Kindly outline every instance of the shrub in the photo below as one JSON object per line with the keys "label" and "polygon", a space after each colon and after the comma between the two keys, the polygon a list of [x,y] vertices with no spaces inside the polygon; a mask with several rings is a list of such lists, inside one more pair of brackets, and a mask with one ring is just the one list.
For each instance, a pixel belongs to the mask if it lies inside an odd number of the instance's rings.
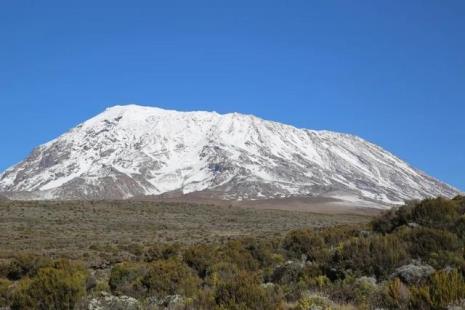
{"label": "shrub", "polygon": [[142,256],[144,253],[144,248],[141,244],[133,243],[126,246],[123,246],[119,249],[125,250],[134,255],[138,257]]}
{"label": "shrub", "polygon": [[382,295],[382,291],[376,282],[376,279],[368,277],[362,277],[356,278],[352,275],[348,274],[344,280],[339,280],[333,283],[325,290],[333,301],[344,304],[353,304],[357,305],[356,309],[372,309],[374,305],[379,305]]}
{"label": "shrub", "polygon": [[129,262],[123,262],[113,267],[111,271],[109,282],[109,286],[112,292],[117,295],[125,295],[133,297],[142,297],[145,293],[145,289],[142,284],[142,279],[147,273],[147,269],[146,264],[141,263]]}
{"label": "shrub", "polygon": [[0,261],[0,278],[7,278],[9,271],[8,269],[10,264],[8,262],[1,260]]}
{"label": "shrub", "polygon": [[283,241],[283,247],[289,254],[289,256],[300,259],[304,254],[308,260],[316,260],[322,258],[324,253],[324,248],[323,250],[324,243],[322,238],[314,230],[306,229],[299,230],[294,230],[287,234]]}
{"label": "shrub", "polygon": [[465,241],[465,215],[463,215],[459,218],[458,218],[454,225],[453,224],[452,231],[463,241]]}
{"label": "shrub", "polygon": [[335,226],[331,226],[323,228],[317,232],[323,238],[324,244],[328,247],[336,247],[341,243],[353,237],[357,237],[360,233],[360,230],[365,226],[357,225],[339,225]]}
{"label": "shrub", "polygon": [[412,305],[415,307],[426,307],[436,309],[440,309],[445,308],[449,305],[462,299],[465,298],[465,283],[461,274],[455,270],[449,271],[439,271],[432,275],[429,285],[417,288],[412,288]]}
{"label": "shrub", "polygon": [[246,244],[241,240],[233,240],[228,242],[220,249],[219,254],[219,259],[224,262],[228,262],[235,265],[242,270],[255,271],[259,269],[260,263],[253,257],[251,252],[246,249]]}
{"label": "shrub", "polygon": [[411,287],[410,289],[411,295],[410,308],[413,309],[432,309],[432,303],[429,290],[429,287],[425,286],[420,286],[422,287]]}
{"label": "shrub", "polygon": [[376,279],[366,277],[362,277],[355,280],[352,286],[353,295],[353,299],[356,304],[359,305],[359,308],[370,308],[369,305],[374,304],[379,304],[378,296],[379,297],[380,290],[376,283]]}
{"label": "shrub", "polygon": [[200,281],[196,274],[194,274],[192,270],[181,261],[175,258],[170,258],[172,259],[155,261],[150,264],[147,273],[142,280],[142,284],[147,288],[149,294],[159,297],[163,297],[170,295],[179,294],[185,296],[190,297],[197,293]]}
{"label": "shrub", "polygon": [[434,306],[446,306],[453,302],[457,301],[465,297],[465,285],[464,280],[461,274],[456,270],[449,271],[440,271],[432,275],[431,281],[430,292],[431,300]]}
{"label": "shrub", "polygon": [[151,262],[156,260],[167,259],[178,256],[180,253],[180,245],[176,243],[172,244],[156,244],[146,249],[143,255],[146,262]]}
{"label": "shrub", "polygon": [[248,238],[242,241],[245,248],[250,254],[258,263],[261,268],[272,266],[275,262],[275,258],[273,255],[273,250],[275,250],[270,242],[259,240],[256,238]]}
{"label": "shrub", "polygon": [[387,212],[380,217],[372,221],[372,227],[374,231],[384,233],[390,233],[399,227],[407,224],[413,222],[425,227],[441,229],[446,229],[451,228],[458,219],[462,208],[461,205],[461,199],[451,200],[440,198],[433,199],[428,199],[418,202],[410,202],[400,208],[387,211]]}
{"label": "shrub", "polygon": [[298,303],[295,309],[298,310],[318,309],[325,310],[330,310],[335,309],[335,304],[330,300],[326,297],[318,295],[307,295],[299,299]]}
{"label": "shrub", "polygon": [[324,275],[319,267],[314,265],[305,265],[301,263],[291,262],[292,263],[287,263],[274,269],[269,278],[269,280],[273,283],[281,285],[286,288],[286,290],[290,299],[295,299],[295,296],[300,296],[299,290],[303,287],[306,289],[313,288],[317,288],[319,289],[326,286],[330,283],[330,280]]}
{"label": "shrub", "polygon": [[217,307],[213,290],[207,288],[200,291],[199,292],[196,297],[193,301],[192,306],[192,309],[215,309],[222,310],[222,309]]}
{"label": "shrub", "polygon": [[464,196],[459,195],[455,197],[451,200],[457,205],[459,211],[461,215],[465,214],[465,196]]}
{"label": "shrub", "polygon": [[443,251],[449,251],[453,252],[461,249],[462,245],[456,235],[445,230],[441,230],[437,229],[420,227],[412,229],[406,228],[396,232],[396,236],[408,242],[408,250],[413,258],[427,259],[432,253]]}
{"label": "shrub", "polygon": [[328,277],[324,275],[320,275],[320,276],[313,277],[306,279],[306,283],[308,283],[309,287],[314,288],[321,289],[330,286],[331,282],[329,278]]}
{"label": "shrub", "polygon": [[26,278],[21,280],[14,294],[11,309],[74,309],[77,304],[85,294],[85,287],[88,274],[86,270],[79,265],[74,264],[67,261],[58,261],[51,267],[47,267],[39,269],[36,275],[30,279]]}
{"label": "shrub", "polygon": [[34,309],[35,303],[33,296],[32,297],[30,293],[31,278],[24,278],[18,282],[11,296],[11,306],[10,304],[12,310],[29,309]]}
{"label": "shrub", "polygon": [[407,286],[398,278],[394,278],[388,282],[384,290],[383,299],[383,304],[388,307],[392,309],[407,309],[410,299],[410,292]]}
{"label": "shrub", "polygon": [[230,281],[235,275],[239,273],[239,269],[236,265],[229,262],[220,262],[208,268],[207,275],[205,281],[206,284],[212,287],[214,287],[223,282]]}
{"label": "shrub", "polygon": [[342,249],[337,252],[335,258],[341,268],[345,270],[350,269],[354,270],[359,276],[366,275],[374,275],[379,278],[386,277],[397,267],[409,259],[404,242],[396,236],[391,235],[381,236],[376,235],[365,238],[354,238],[343,244]]}
{"label": "shrub", "polygon": [[294,263],[290,263],[277,267],[272,273],[270,278],[271,282],[276,283],[283,285],[294,283],[299,281],[303,278],[304,274],[304,270],[302,265],[299,263],[292,262]]}
{"label": "shrub", "polygon": [[373,231],[384,234],[392,232],[397,226],[394,222],[396,218],[396,214],[395,210],[392,209],[385,212],[380,216],[371,221],[371,226]]}
{"label": "shrub", "polygon": [[442,250],[435,252],[431,253],[425,260],[430,264],[437,269],[448,267],[452,267],[462,269],[460,270],[465,270],[465,262],[462,251],[458,250],[453,252],[449,251],[443,251]]}
{"label": "shrub", "polygon": [[375,232],[384,233],[382,234],[390,233],[398,227],[408,224],[411,220],[411,215],[412,211],[417,203],[418,202],[412,201],[398,208],[394,208],[385,212],[384,214],[374,219],[371,223],[372,228]]}
{"label": "shrub", "polygon": [[237,309],[277,309],[277,304],[269,298],[266,289],[258,284],[260,284],[259,278],[256,274],[252,274],[245,271],[241,271],[237,274],[234,277],[228,281],[220,283],[216,288],[214,295],[216,304],[221,307],[232,310]]}
{"label": "shrub", "polygon": [[438,198],[434,199],[426,199],[422,201],[415,206],[412,211],[412,221],[413,221],[423,226],[434,228],[447,228],[452,226],[459,216],[458,207],[452,200],[448,200],[443,198]]}
{"label": "shrub", "polygon": [[210,246],[203,244],[198,244],[200,245],[195,245],[188,248],[184,251],[183,258],[187,265],[196,271],[201,278],[203,278],[206,276],[209,266],[214,265],[214,249]]}
{"label": "shrub", "polygon": [[9,280],[0,278],[0,307],[5,307],[9,305],[10,301],[10,289],[11,283]]}
{"label": "shrub", "polygon": [[47,266],[51,264],[50,260],[40,256],[29,254],[21,254],[12,259],[12,260],[8,266],[6,271],[8,279],[13,280],[18,280],[26,276],[32,276],[42,267]]}

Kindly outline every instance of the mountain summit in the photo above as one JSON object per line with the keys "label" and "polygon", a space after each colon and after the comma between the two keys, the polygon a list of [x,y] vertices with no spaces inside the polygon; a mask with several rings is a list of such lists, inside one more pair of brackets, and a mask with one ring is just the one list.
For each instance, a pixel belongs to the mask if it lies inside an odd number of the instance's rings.
{"label": "mountain summit", "polygon": [[312,197],[321,196],[355,200],[359,199],[394,204],[410,199],[441,195],[447,197],[457,194],[457,190],[415,169],[383,149],[356,136],[328,131],[315,131],[264,120],[254,116],[234,113],[222,115],[214,112],[181,112],[151,107],[130,105],[112,107],[57,138],[34,149],[24,161],[10,168],[0,175],[0,191],[11,197],[34,199],[121,199],[144,195],[156,195],[175,192],[181,194],[203,191],[222,199],[264,199],[288,197]]}

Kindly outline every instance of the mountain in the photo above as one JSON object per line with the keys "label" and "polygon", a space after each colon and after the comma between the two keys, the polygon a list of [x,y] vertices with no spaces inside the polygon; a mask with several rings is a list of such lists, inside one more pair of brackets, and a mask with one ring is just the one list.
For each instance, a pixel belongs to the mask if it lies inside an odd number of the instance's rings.
{"label": "mountain", "polygon": [[135,196],[169,194],[173,195],[199,192],[222,199],[241,200],[293,197],[333,197],[350,201],[375,201],[391,204],[401,203],[405,200],[433,196],[453,197],[459,191],[412,167],[385,150],[356,136],[334,132],[303,129],[246,115],[234,113],[222,115],[214,112],[181,112],[151,107],[129,105],[113,107],[79,125],[56,139],[35,148],[25,160],[10,168],[0,175],[0,191],[12,198],[39,199],[123,199]]}

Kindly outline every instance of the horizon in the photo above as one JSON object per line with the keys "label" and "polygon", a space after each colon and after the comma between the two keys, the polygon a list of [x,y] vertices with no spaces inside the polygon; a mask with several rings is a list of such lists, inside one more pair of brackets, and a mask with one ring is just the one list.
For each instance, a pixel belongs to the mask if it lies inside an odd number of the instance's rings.
{"label": "horizon", "polygon": [[461,1],[440,2],[416,0],[408,3],[373,3],[369,1],[357,1],[353,3],[317,1],[313,2],[298,1],[288,4],[277,1],[238,2],[221,5],[212,1],[163,3],[154,1],[103,1],[96,4],[88,0],[70,4],[49,0],[39,4],[10,2],[0,4],[0,37],[5,48],[0,50],[1,113],[0,134],[3,150],[0,160],[0,172],[24,160],[33,148],[49,141],[112,106],[127,102],[179,111],[214,111],[221,114],[235,112],[311,130],[325,130],[355,135],[379,146],[421,171],[460,190],[465,191],[465,127],[462,122],[465,111],[465,43],[463,39],[465,3]]}

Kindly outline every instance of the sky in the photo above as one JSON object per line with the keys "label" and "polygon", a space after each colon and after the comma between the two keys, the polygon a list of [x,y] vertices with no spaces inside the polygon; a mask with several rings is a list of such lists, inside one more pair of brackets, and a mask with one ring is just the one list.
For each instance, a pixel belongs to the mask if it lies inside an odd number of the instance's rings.
{"label": "sky", "polygon": [[0,8],[0,171],[24,159],[33,148],[54,138],[110,106],[133,103],[179,110],[200,110],[245,113],[303,128],[331,130],[355,134],[388,150],[415,167],[465,191],[465,0],[360,1],[356,0],[230,1],[83,0],[77,1],[51,1],[1,0]]}

